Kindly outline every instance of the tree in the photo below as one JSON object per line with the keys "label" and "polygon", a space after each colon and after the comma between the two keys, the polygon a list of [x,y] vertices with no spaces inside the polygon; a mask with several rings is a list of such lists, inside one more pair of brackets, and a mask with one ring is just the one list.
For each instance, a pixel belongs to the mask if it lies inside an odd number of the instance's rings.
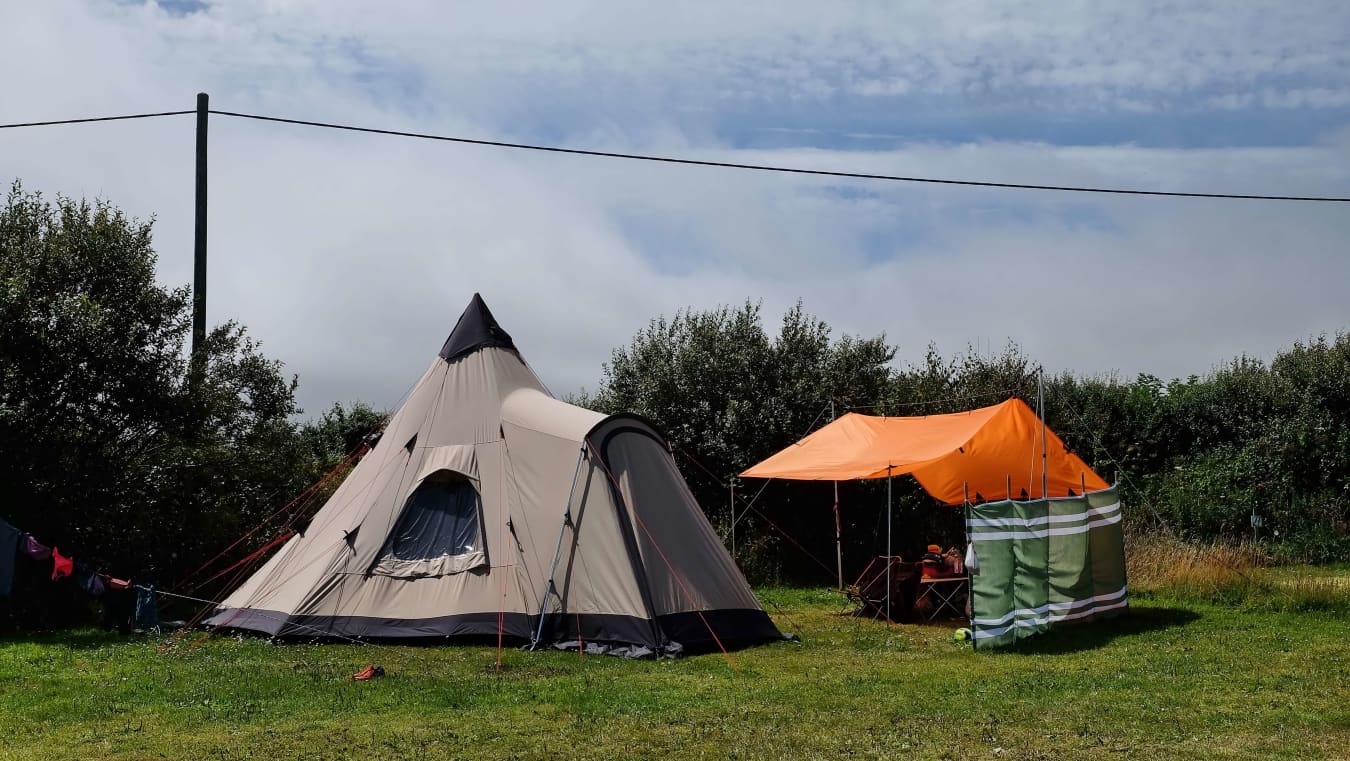
{"label": "tree", "polygon": [[375,409],[364,402],[358,401],[345,406],[337,402],[317,420],[306,424],[301,430],[312,465],[310,480],[316,487],[303,505],[297,506],[302,518],[314,512],[332,495],[350,473],[368,447],[373,448],[389,420],[389,414]]}
{"label": "tree", "polygon": [[[891,376],[890,363],[895,353],[882,336],[865,338],[846,336],[833,342],[829,325],[805,313],[800,302],[785,314],[774,338],[764,330],[760,305],[748,302],[739,308],[721,307],[705,311],[687,310],[653,320],[625,346],[613,351],[597,394],[579,401],[605,412],[631,411],[650,419],[668,438],[690,486],[715,527],[729,534],[728,486],[734,475],[827,421],[832,402],[837,414],[855,406],[870,406],[881,397]],[[753,577],[777,576],[784,561],[798,563],[800,556],[780,553],[782,537],[751,514],[743,531],[758,543],[740,558]],[[820,508],[818,489],[783,489],[780,483],[769,497],[776,507],[774,519],[795,535],[816,515],[791,512],[791,503],[813,498],[812,508]],[[813,553],[832,554],[811,523]]]}
{"label": "tree", "polygon": [[389,413],[376,410],[365,402],[359,401],[346,405],[335,403],[317,420],[305,425],[301,432],[309,447],[320,475],[329,471],[357,450],[363,444],[382,432],[389,420]]}
{"label": "tree", "polygon": [[296,379],[283,376],[280,363],[265,356],[241,326],[229,322],[212,330],[202,345],[203,363],[193,383],[184,349],[190,329],[189,290],[157,285],[151,223],[130,219],[105,201],[47,200],[14,184],[0,213],[0,512],[10,522],[109,572],[163,583],[175,578],[305,483],[311,459],[294,423]]}

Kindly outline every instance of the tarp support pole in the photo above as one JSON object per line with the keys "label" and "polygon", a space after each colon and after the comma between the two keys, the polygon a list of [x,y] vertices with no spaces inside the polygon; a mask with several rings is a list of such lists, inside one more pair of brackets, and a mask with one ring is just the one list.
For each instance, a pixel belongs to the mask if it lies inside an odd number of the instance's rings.
{"label": "tarp support pole", "polygon": [[888,622],[893,623],[891,612],[892,582],[892,570],[893,566],[892,545],[892,466],[888,464],[887,471],[887,539],[886,543],[887,567],[886,617]]}
{"label": "tarp support pole", "polygon": [[841,516],[838,493],[838,481],[834,481],[834,503],[833,507],[834,513],[836,541],[836,558],[837,564],[838,590],[844,590],[842,570],[842,527]]}
{"label": "tarp support pole", "polygon": [[[834,502],[833,507],[835,523],[836,543],[836,556],[838,589],[843,591],[842,558],[842,531],[838,487],[838,480],[833,481]],[[834,400],[830,399],[830,422],[836,420]]]}
{"label": "tarp support pole", "polygon": [[1041,497],[1044,499],[1048,498],[1048,464],[1046,424],[1046,414],[1043,375],[1043,366],[1038,370],[1038,392],[1041,422],[1041,436],[1043,469],[1042,474],[1042,492]]}
{"label": "tarp support pole", "polygon": [[[530,645],[531,649],[537,648],[542,636],[545,612],[550,594],[557,592],[554,577],[560,558],[562,544],[567,528],[571,523],[570,507],[580,470],[586,454],[586,447],[584,443],[580,448],[577,462],[569,489],[561,527],[550,569],[545,590],[541,596],[538,626]],[[577,634],[580,642],[580,627]],[[578,617],[578,628],[581,622]]]}
{"label": "tarp support pole", "polygon": [[734,477],[729,484],[729,492],[730,496],[729,501],[731,523],[730,528],[731,554],[734,562],[736,559],[736,516],[735,495],[734,491],[735,485]]}

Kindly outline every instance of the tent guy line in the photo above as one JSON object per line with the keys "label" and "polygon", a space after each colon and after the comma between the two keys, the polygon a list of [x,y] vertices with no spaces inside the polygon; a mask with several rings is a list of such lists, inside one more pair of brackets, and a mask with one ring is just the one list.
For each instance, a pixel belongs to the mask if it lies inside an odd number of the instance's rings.
{"label": "tent guy line", "polygon": [[1020,389],[1015,386],[986,392],[975,393],[958,396],[951,396],[911,402],[887,402],[869,405],[846,405],[841,408],[844,413],[853,411],[876,410],[878,416],[887,417],[902,417],[887,414],[887,410],[916,408],[995,398],[1000,399],[1006,399],[1017,395]]}
{"label": "tent guy line", "polygon": [[[1328,203],[1350,203],[1350,196],[1328,196],[1176,191],[1040,184],[893,175],[694,159],[679,157],[594,150],[473,138],[361,126],[213,109],[208,109],[206,113],[235,118],[379,135],[598,158],[606,158],[669,164],[851,179],[1005,189],[1180,198]],[[112,116],[0,124],[0,129],[79,124],[193,114],[197,111],[184,110]]]}
{"label": "tent guy line", "polygon": [[[296,517],[325,484],[339,473],[343,467],[351,465],[370,448],[363,442],[325,474],[282,507],[261,519],[255,526],[189,574],[179,579],[171,589],[180,590],[186,587],[188,582],[240,544],[259,531],[271,520],[293,508],[297,508],[296,513],[288,517],[279,530],[284,531],[289,529]],[[206,582],[192,584],[193,591],[199,588]]]}
{"label": "tent guy line", "polygon": [[1139,496],[1141,502],[1149,511],[1157,522],[1167,533],[1172,534],[1171,526],[1162,518],[1145,492],[1138,487],[1130,476],[1129,470],[1105,445],[1101,440],[1095,429],[1090,426],[1074,406],[1066,403],[1066,408],[1073,414],[1081,429],[1091,438],[1096,449],[1101,451],[1116,468],[1116,478],[1122,481]]}
{"label": "tent guy line", "polygon": [[[825,569],[826,573],[832,573],[834,570],[810,551],[784,529],[770,519],[761,511],[754,507],[754,502],[773,479],[767,479],[753,500],[747,502],[741,495],[734,495],[735,499],[745,504],[745,511],[735,518],[736,526],[751,511],[762,518],[766,523],[799,549],[809,558]],[[721,484],[708,468],[681,447],[675,445],[675,450],[713,479],[713,483]]]}

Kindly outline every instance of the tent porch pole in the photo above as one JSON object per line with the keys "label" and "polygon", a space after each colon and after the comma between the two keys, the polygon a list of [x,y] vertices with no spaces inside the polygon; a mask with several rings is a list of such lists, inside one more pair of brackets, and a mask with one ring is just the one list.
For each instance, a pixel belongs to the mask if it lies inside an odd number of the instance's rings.
{"label": "tent porch pole", "polygon": [[[569,489],[559,534],[545,589],[540,599],[539,618],[537,629],[531,644],[531,649],[536,648],[542,638],[546,609],[550,593],[556,594],[556,586],[554,577],[560,558],[563,541],[568,526],[572,524],[570,507],[581,467],[586,457],[586,447],[584,443],[580,448],[577,462]],[[580,626],[578,622],[578,640],[580,643]]]}

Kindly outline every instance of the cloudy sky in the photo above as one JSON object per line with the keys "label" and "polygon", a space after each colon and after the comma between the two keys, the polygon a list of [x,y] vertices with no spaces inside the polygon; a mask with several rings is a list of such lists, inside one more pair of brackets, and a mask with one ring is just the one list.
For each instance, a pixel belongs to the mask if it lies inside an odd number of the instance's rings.
{"label": "cloudy sky", "polygon": [[[214,108],[491,139],[884,174],[1209,192],[1350,196],[1350,4],[1342,2],[940,2],[544,3],[359,2],[355,0],[51,1],[1,4],[0,123],[192,108],[196,91],[210,92]],[[555,393],[595,386],[608,353],[657,314],[762,299],[770,324],[796,299],[843,333],[886,334],[904,360],[919,359],[930,340],[947,352],[1015,340],[1049,368],[1171,376],[1200,373],[1241,352],[1263,358],[1296,340],[1350,328],[1350,205],[1140,198],[846,181],[547,155],[347,133],[212,117],[209,322],[238,319],[300,378],[302,404],[315,413],[337,399],[392,405],[430,360],[472,293],[478,290]],[[102,197],[155,223],[164,284],[191,282],[193,125],[186,116],[112,124],[0,130],[0,179],[52,194]]]}

